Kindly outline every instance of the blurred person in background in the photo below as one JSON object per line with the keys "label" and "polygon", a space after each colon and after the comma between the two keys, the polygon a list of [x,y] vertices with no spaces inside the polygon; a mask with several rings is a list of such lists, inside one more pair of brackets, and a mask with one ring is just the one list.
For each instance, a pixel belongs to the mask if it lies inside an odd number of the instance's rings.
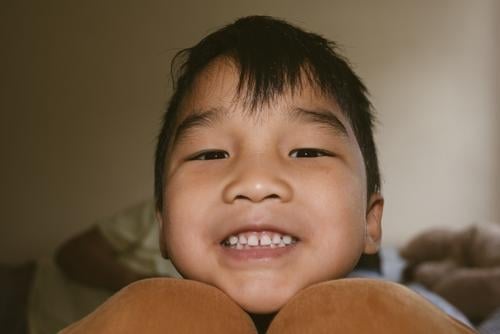
{"label": "blurred person in background", "polygon": [[88,314],[115,292],[132,282],[140,279],[159,276],[180,277],[170,261],[161,257],[158,240],[158,227],[155,216],[154,202],[150,200],[139,203],[112,216],[98,221],[88,229],[61,244],[52,258],[44,258],[19,266],[0,266],[1,305],[0,314],[0,328],[7,333],[24,334],[52,334]]}

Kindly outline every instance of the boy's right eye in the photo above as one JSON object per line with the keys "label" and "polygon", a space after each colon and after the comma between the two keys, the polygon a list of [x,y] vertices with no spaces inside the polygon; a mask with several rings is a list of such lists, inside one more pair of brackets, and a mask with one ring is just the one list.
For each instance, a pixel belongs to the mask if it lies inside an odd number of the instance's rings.
{"label": "boy's right eye", "polygon": [[205,151],[197,153],[188,159],[189,160],[209,160],[226,159],[230,156],[229,155],[226,151],[218,150],[208,150],[210,151]]}

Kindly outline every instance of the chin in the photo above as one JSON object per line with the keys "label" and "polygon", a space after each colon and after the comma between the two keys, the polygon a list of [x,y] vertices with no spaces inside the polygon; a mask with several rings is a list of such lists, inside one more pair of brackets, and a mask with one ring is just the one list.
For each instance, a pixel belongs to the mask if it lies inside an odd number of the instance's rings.
{"label": "chin", "polygon": [[278,311],[292,298],[294,294],[285,292],[281,289],[274,289],[274,291],[265,288],[259,289],[252,288],[247,291],[243,289],[239,289],[236,293],[226,292],[230,297],[246,311],[250,313],[261,314],[273,313]]}
{"label": "chin", "polygon": [[276,312],[280,310],[286,303],[286,301],[266,300],[259,299],[257,300],[243,301],[239,302],[237,299],[236,301],[244,310],[250,313],[259,314],[267,314]]}

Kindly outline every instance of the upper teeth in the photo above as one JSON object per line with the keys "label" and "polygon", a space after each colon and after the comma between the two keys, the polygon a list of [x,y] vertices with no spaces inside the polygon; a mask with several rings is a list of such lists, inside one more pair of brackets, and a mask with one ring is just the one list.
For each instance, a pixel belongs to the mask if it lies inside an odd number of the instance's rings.
{"label": "upper teeth", "polygon": [[260,246],[263,247],[283,247],[294,243],[298,240],[290,235],[283,235],[279,233],[273,232],[247,232],[245,233],[240,233],[236,235],[231,235],[222,242],[223,246],[240,249]]}

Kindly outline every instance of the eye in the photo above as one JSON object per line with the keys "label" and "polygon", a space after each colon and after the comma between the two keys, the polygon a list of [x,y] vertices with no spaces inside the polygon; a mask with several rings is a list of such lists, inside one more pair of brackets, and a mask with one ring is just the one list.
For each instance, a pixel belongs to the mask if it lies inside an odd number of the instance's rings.
{"label": "eye", "polygon": [[326,156],[333,156],[334,154],[324,150],[311,148],[304,148],[300,149],[296,149],[291,151],[289,155],[290,157],[295,158],[314,158]]}
{"label": "eye", "polygon": [[210,160],[225,159],[229,158],[229,154],[225,151],[219,150],[210,150],[206,151],[200,152],[189,158],[188,160]]}

